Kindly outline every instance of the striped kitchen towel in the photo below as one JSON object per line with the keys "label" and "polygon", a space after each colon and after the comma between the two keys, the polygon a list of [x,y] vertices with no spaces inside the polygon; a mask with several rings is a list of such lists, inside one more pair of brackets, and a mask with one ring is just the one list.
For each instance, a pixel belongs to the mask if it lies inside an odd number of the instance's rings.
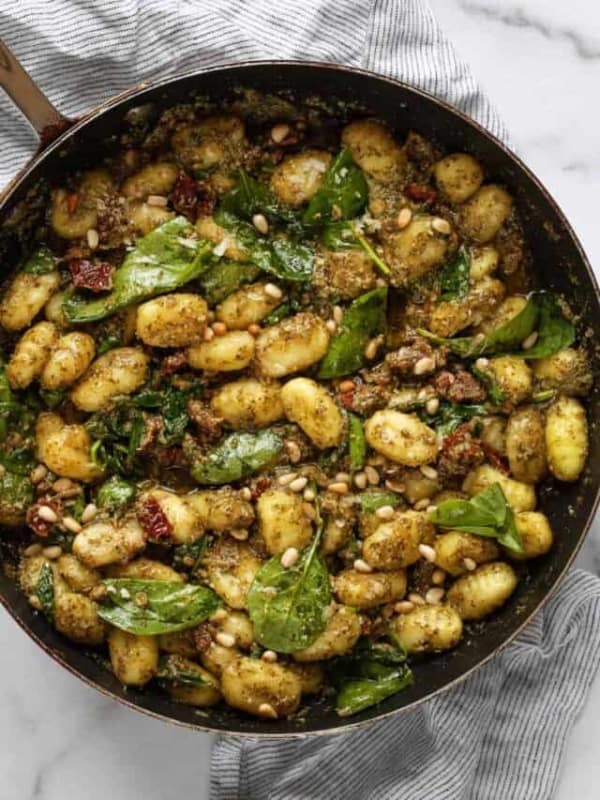
{"label": "striped kitchen towel", "polygon": [[[459,686],[414,710],[344,735],[275,742],[219,738],[214,746],[211,782],[211,800],[543,800],[552,797],[568,735],[585,699],[600,660],[600,580],[583,572],[573,570],[545,608],[512,645]],[[0,5],[0,33],[63,112],[74,115],[136,81],[237,60],[268,58],[299,58],[339,62],[365,67],[410,82],[455,104],[505,141],[508,135],[501,121],[438,26],[425,0],[207,0],[88,0],[76,3],[65,0],[4,0]],[[35,148],[35,140],[9,102],[0,96],[0,183],[7,182]]]}

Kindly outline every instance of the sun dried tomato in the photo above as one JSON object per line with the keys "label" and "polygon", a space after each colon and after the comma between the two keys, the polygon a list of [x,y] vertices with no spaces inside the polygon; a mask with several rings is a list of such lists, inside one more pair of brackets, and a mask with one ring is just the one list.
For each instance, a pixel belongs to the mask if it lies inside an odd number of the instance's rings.
{"label": "sun dried tomato", "polygon": [[411,183],[406,186],[406,193],[410,199],[416,202],[433,203],[437,196],[436,191],[426,184]]}
{"label": "sun dried tomato", "polygon": [[486,443],[482,442],[481,445],[486,457],[490,464],[505,475],[509,475],[510,470],[507,460],[502,457],[493,447]]}
{"label": "sun dried tomato", "polygon": [[172,537],[173,527],[160,506],[157,500],[153,498],[148,498],[140,504],[137,510],[137,518],[144,531],[147,539],[151,541],[160,543],[169,542]]}
{"label": "sun dried tomato", "polygon": [[169,355],[164,358],[161,364],[159,374],[160,378],[164,378],[169,377],[187,365],[187,358],[185,350],[180,350]]}
{"label": "sun dried tomato", "polygon": [[79,201],[79,197],[77,193],[71,193],[67,195],[67,205],[68,213],[71,215],[75,213],[77,209]]}
{"label": "sun dried tomato", "polygon": [[255,479],[251,487],[252,494],[251,499],[254,503],[266,490],[270,484],[270,480],[264,477],[260,477]]}
{"label": "sun dried tomato", "polygon": [[69,260],[68,265],[72,278],[75,287],[87,289],[94,292],[99,292],[111,289],[114,269],[113,265],[105,261],[91,261],[81,258]]}
{"label": "sun dried tomato", "polygon": [[197,198],[198,184],[195,179],[181,171],[176,181],[171,194],[171,201],[173,206],[178,213],[182,214],[192,221],[196,219],[198,199]]}
{"label": "sun dried tomato", "polygon": [[182,448],[178,446],[169,446],[171,447],[160,448],[155,452],[157,463],[162,467],[167,468],[175,466],[182,462],[183,454]]}

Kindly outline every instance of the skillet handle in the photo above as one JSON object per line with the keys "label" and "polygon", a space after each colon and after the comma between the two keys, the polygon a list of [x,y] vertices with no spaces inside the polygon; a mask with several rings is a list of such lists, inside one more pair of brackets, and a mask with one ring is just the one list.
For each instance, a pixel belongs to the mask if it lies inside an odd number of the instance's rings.
{"label": "skillet handle", "polygon": [[0,86],[9,96],[28,120],[39,136],[42,146],[47,144],[69,127],[73,122],[61,114],[44,94],[23,67],[5,43],[0,38]]}

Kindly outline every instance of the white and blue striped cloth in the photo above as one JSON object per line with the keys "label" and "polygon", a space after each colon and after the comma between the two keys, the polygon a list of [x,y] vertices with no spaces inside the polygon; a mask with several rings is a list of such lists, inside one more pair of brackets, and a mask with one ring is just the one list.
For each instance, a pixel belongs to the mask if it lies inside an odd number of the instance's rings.
{"label": "white and blue striped cloth", "polygon": [[[522,635],[491,662],[446,694],[402,715],[345,735],[276,742],[219,738],[214,747],[211,780],[211,800],[469,800],[548,800],[554,793],[565,744],[600,662],[600,580],[583,572],[574,570]],[[508,138],[502,123],[439,28],[424,0],[189,0],[1,0],[0,33],[64,114],[75,115],[136,81],[238,60],[269,58],[298,58],[339,62],[365,67],[410,82],[457,105],[501,138]],[[6,98],[0,97],[0,184],[7,182],[33,151],[36,140]]]}

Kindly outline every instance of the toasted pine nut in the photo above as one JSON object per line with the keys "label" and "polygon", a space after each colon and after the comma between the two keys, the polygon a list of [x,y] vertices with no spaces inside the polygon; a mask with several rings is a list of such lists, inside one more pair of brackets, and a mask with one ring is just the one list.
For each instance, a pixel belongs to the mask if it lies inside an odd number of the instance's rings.
{"label": "toasted pine nut", "polygon": [[437,479],[438,475],[437,470],[429,465],[425,464],[420,467],[420,470],[424,477],[433,480]]}
{"label": "toasted pine nut", "polygon": [[328,490],[338,494],[347,494],[349,491],[349,485],[345,482],[333,482],[328,485]]}
{"label": "toasted pine nut", "polygon": [[62,555],[62,548],[57,545],[54,545],[43,548],[42,552],[43,556],[51,560],[54,560],[58,558]]}
{"label": "toasted pine nut", "polygon": [[477,566],[477,562],[471,558],[470,557],[466,557],[463,561],[464,566],[467,571],[471,571],[475,570]]}
{"label": "toasted pine nut", "polygon": [[297,548],[293,547],[288,547],[284,552],[281,557],[281,565],[285,568],[291,568],[298,560],[299,556],[299,552]]}
{"label": "toasted pine nut", "polygon": [[354,475],[354,482],[357,488],[361,489],[365,489],[368,483],[366,473],[364,472],[359,472]]}
{"label": "toasted pine nut", "polygon": [[432,220],[431,226],[434,231],[445,236],[449,235],[452,229],[450,223],[446,220],[440,217],[437,217]]}
{"label": "toasted pine nut", "polygon": [[337,328],[337,324],[334,319],[328,319],[325,324],[328,331],[332,334],[336,333]]}
{"label": "toasted pine nut", "polygon": [[439,409],[440,403],[439,398],[436,397],[428,399],[425,405],[426,411],[429,415],[435,414]]}
{"label": "toasted pine nut", "polygon": [[280,123],[273,126],[270,133],[271,138],[274,143],[279,144],[284,141],[290,132],[290,128],[288,124]]}
{"label": "toasted pine nut", "polygon": [[252,492],[250,488],[248,487],[243,487],[240,491],[240,496],[242,500],[246,501],[250,501],[252,498]]}
{"label": "toasted pine nut", "polygon": [[353,568],[358,572],[367,574],[372,572],[374,568],[363,559],[356,559],[353,564]]}
{"label": "toasted pine nut", "polygon": [[483,370],[489,366],[489,359],[484,357],[478,357],[480,358],[476,359],[475,364],[476,368],[480,370]]}
{"label": "toasted pine nut", "polygon": [[312,488],[308,488],[304,490],[303,495],[303,499],[308,502],[312,502],[315,500],[316,496],[315,492]]}
{"label": "toasted pine nut", "polygon": [[47,475],[47,471],[46,467],[42,464],[38,464],[32,471],[30,475],[31,482],[34,484],[41,482]]}
{"label": "toasted pine nut", "polygon": [[211,622],[222,622],[228,618],[228,612],[223,608],[218,608],[209,618]]}
{"label": "toasted pine nut", "polygon": [[238,541],[245,541],[249,538],[249,533],[247,529],[241,528],[233,528],[229,530],[230,536]]}
{"label": "toasted pine nut", "polygon": [[62,518],[62,525],[69,531],[76,534],[82,531],[82,527],[79,522],[72,517],[68,516]]}
{"label": "toasted pine nut", "polygon": [[28,601],[31,606],[35,609],[39,611],[42,610],[42,606],[41,602],[39,598],[36,594],[32,594],[28,596]]}
{"label": "toasted pine nut", "polygon": [[299,493],[299,492],[303,491],[307,484],[309,478],[302,476],[297,478],[289,484],[289,488],[291,491]]}
{"label": "toasted pine nut", "polygon": [[27,547],[24,551],[24,556],[29,557],[39,555],[42,551],[42,545],[38,543],[34,543]]}
{"label": "toasted pine nut", "polygon": [[402,208],[398,214],[396,221],[397,227],[401,230],[407,227],[410,223],[412,219],[412,212],[410,208],[406,207]]}
{"label": "toasted pine nut", "polygon": [[277,661],[278,657],[276,652],[272,650],[266,650],[262,653],[261,658],[262,660],[268,663],[273,663]]}
{"label": "toasted pine nut", "polygon": [[291,463],[297,463],[301,461],[302,455],[301,450],[298,444],[293,440],[287,440],[283,443],[286,449]]}
{"label": "toasted pine nut", "polygon": [[435,362],[433,358],[426,356],[419,359],[415,364],[412,372],[416,375],[421,375],[434,370],[435,368]]}
{"label": "toasted pine nut", "polygon": [[352,392],[355,388],[355,382],[351,380],[344,380],[339,384],[339,388],[342,393]]}
{"label": "toasted pine nut", "polygon": [[89,247],[93,250],[97,248],[99,243],[99,232],[95,229],[88,229],[86,236],[87,242]]}
{"label": "toasted pine nut", "polygon": [[215,256],[220,257],[224,255],[229,245],[229,242],[225,236],[212,250],[212,252]]}
{"label": "toasted pine nut", "polygon": [[43,505],[38,508],[37,512],[37,516],[44,521],[50,523],[55,523],[58,521],[58,517],[54,510],[49,506]]}
{"label": "toasted pine nut", "polygon": [[256,323],[252,323],[248,326],[247,330],[252,336],[256,336],[260,334],[261,330],[261,326]]}
{"label": "toasted pine nut", "polygon": [[215,641],[222,646],[227,648],[231,648],[235,646],[236,641],[234,636],[226,632],[221,631],[217,633],[215,637]]}
{"label": "toasted pine nut", "polygon": [[446,577],[446,573],[441,569],[438,568],[433,571],[431,578],[433,585],[442,585],[444,582]]}
{"label": "toasted pine nut", "polygon": [[252,218],[252,222],[254,226],[258,231],[264,235],[268,234],[269,228],[268,221],[263,214],[254,214]]}
{"label": "toasted pine nut", "polygon": [[445,593],[444,589],[440,587],[436,587],[430,589],[426,592],[425,599],[427,603],[432,604],[439,604],[441,601]]}
{"label": "toasted pine nut", "polygon": [[73,482],[68,478],[60,478],[54,482],[52,487],[54,492],[59,493],[65,492],[70,490],[73,486]]}
{"label": "toasted pine nut", "polygon": [[529,350],[534,346],[538,339],[539,335],[537,331],[534,331],[522,341],[522,350]]}
{"label": "toasted pine nut", "polygon": [[394,508],[390,505],[386,505],[378,507],[375,512],[377,517],[383,520],[390,520],[394,515]]}
{"label": "toasted pine nut", "polygon": [[417,547],[420,553],[428,562],[433,563],[435,560],[436,554],[435,550],[432,546],[425,544],[421,544]]}
{"label": "toasted pine nut", "polygon": [[203,337],[204,341],[210,342],[208,341],[210,341],[214,338],[215,334],[214,330],[210,327],[206,327],[204,331]]}
{"label": "toasted pine nut", "polygon": [[285,486],[289,484],[299,476],[296,472],[291,472],[279,476],[278,481],[279,485]]}
{"label": "toasted pine nut", "polygon": [[93,503],[89,503],[84,509],[81,515],[81,521],[84,525],[94,519],[98,512],[97,506]]}
{"label": "toasted pine nut", "polygon": [[342,321],[344,312],[342,307],[338,305],[336,305],[333,309],[332,315],[335,322],[339,324]]}
{"label": "toasted pine nut", "polygon": [[271,704],[267,703],[261,703],[258,708],[258,714],[262,717],[266,718],[277,719],[278,715],[276,711]]}
{"label": "toasted pine nut", "polygon": [[398,613],[403,614],[408,613],[414,609],[415,605],[412,601],[400,601],[394,605],[394,611]]}
{"label": "toasted pine nut", "polygon": [[364,471],[366,475],[369,485],[378,485],[380,478],[379,472],[372,465],[366,466]]}
{"label": "toasted pine nut", "polygon": [[280,299],[283,297],[283,293],[281,289],[276,285],[269,282],[264,285],[263,289],[266,294],[274,299]]}
{"label": "toasted pine nut", "polygon": [[225,323],[219,321],[215,321],[212,325],[213,331],[216,336],[221,336],[227,333],[227,327]]}
{"label": "toasted pine nut", "polygon": [[423,597],[419,594],[414,592],[408,594],[408,600],[414,604],[415,605],[424,605],[425,601]]}
{"label": "toasted pine nut", "polygon": [[158,207],[166,207],[168,203],[168,198],[163,195],[149,195],[147,198],[146,203],[151,206]]}

